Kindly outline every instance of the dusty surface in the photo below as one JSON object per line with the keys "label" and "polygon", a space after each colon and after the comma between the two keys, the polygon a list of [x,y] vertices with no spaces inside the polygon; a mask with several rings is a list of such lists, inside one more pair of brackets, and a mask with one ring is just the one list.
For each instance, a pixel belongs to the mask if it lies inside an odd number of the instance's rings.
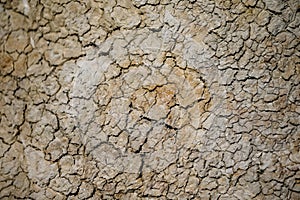
{"label": "dusty surface", "polygon": [[300,199],[300,156],[299,152],[300,134],[300,61],[299,57],[300,17],[300,4],[298,0],[234,0],[230,1],[216,0],[170,0],[84,0],[80,1],[62,0],[0,0],[0,113],[0,199],[225,199]]}

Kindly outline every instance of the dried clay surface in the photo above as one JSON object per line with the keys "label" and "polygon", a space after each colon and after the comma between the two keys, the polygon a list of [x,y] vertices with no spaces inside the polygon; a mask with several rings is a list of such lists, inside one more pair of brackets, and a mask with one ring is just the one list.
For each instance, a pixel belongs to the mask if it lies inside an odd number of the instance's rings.
{"label": "dried clay surface", "polygon": [[254,199],[263,200],[300,200],[300,44],[300,0],[0,0],[0,199],[129,199],[199,199],[240,200]]}

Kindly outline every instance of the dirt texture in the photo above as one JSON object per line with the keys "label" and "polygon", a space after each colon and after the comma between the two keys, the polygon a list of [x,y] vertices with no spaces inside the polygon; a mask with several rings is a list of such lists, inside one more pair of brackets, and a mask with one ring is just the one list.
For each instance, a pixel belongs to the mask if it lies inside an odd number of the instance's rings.
{"label": "dirt texture", "polygon": [[263,200],[300,200],[300,0],[0,0],[0,199],[96,199],[185,199],[240,200],[254,199]]}

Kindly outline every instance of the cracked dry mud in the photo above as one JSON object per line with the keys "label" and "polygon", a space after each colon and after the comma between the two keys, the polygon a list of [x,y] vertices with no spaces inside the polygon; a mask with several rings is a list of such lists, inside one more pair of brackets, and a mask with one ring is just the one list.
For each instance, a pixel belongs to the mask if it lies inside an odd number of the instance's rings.
{"label": "cracked dry mud", "polygon": [[300,199],[300,52],[300,1],[294,0],[105,0],[0,0],[0,113],[0,199],[218,199],[222,200],[247,199]]}

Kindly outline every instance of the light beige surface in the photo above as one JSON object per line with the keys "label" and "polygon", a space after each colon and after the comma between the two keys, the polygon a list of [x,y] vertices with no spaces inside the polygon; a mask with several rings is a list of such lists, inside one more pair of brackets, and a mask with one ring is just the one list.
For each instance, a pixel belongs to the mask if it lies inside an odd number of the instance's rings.
{"label": "light beige surface", "polygon": [[299,0],[244,0],[240,1],[206,0],[84,0],[80,1],[62,0],[0,0],[0,181],[0,199],[7,199],[233,199],[291,199],[296,200],[300,198],[300,61],[299,57],[300,5]]}

